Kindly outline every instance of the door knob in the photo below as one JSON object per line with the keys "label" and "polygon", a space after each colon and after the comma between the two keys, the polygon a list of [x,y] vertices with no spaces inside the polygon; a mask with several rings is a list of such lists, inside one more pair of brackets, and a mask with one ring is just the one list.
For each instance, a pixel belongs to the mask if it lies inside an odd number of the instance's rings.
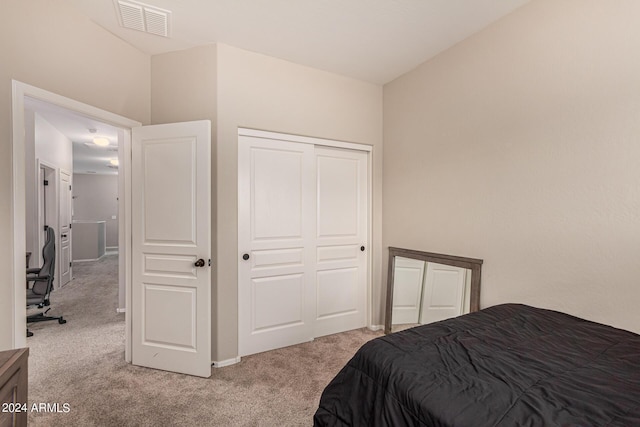
{"label": "door knob", "polygon": [[248,253],[244,253],[242,257],[245,261],[249,259],[250,257]]}
{"label": "door knob", "polygon": [[194,263],[195,267],[204,267],[205,263],[204,259],[199,259]]}
{"label": "door knob", "polygon": [[365,251],[365,246],[361,246],[360,249],[361,251]]}

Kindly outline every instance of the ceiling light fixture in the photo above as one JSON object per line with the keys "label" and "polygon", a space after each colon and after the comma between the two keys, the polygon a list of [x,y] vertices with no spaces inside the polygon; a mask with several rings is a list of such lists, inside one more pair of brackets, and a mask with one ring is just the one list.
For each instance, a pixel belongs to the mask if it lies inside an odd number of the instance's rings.
{"label": "ceiling light fixture", "polygon": [[96,145],[103,147],[107,146],[109,145],[109,141],[107,138],[101,137],[97,137],[93,139],[93,143]]}

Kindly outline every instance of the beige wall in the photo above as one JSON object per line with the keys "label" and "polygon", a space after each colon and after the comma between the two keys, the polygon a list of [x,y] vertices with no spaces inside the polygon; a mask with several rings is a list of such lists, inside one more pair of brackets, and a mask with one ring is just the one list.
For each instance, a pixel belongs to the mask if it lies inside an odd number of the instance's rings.
{"label": "beige wall", "polygon": [[384,244],[484,259],[481,307],[507,302],[519,302],[555,309],[639,332],[640,270],[640,77],[640,2],[633,0],[538,0],[531,3],[384,87]]}
{"label": "beige wall", "polygon": [[[99,174],[73,174],[73,220],[105,221],[106,235],[106,247],[118,247],[118,174],[107,175]],[[83,258],[81,253],[77,253],[80,257],[79,259],[87,259],[87,257]],[[74,232],[73,236],[74,242],[78,234]],[[76,259],[76,253],[74,249],[74,259]],[[117,219],[111,219],[114,215]]]}
{"label": "beige wall", "polygon": [[11,80],[15,79],[145,123],[149,123],[149,74],[150,62],[148,57],[79,14],[59,0],[3,0],[0,20],[0,241],[7,244],[0,245],[0,349],[10,348],[12,342],[13,322],[13,278],[12,273],[13,245],[13,232],[10,221],[12,213],[12,157],[11,152],[12,130],[11,118],[12,90]]}
{"label": "beige wall", "polygon": [[[218,345],[213,354],[215,360],[225,360],[237,356],[237,268],[239,256],[237,241],[237,130],[241,127],[347,141],[373,145],[373,203],[374,207],[373,234],[374,267],[379,267],[381,237],[382,103],[382,87],[219,44],[218,49],[218,86],[217,163],[216,167],[218,208],[216,226],[218,231],[217,252],[217,300],[213,310],[215,321],[214,338]],[[380,273],[378,268],[374,268],[374,301],[379,306]]]}
{"label": "beige wall", "polygon": [[[42,161],[60,170],[71,174],[73,170],[73,149],[72,141],[52,125],[37,112],[35,114],[35,138],[35,158],[25,159],[25,170],[27,161],[34,163],[38,160]],[[36,189],[30,189],[31,191],[36,192]]]}
{"label": "beige wall", "polygon": [[216,72],[217,50],[216,45],[207,45],[202,47],[156,55],[151,58],[151,120],[153,124],[158,124],[199,120],[211,120],[215,127],[216,105]]}

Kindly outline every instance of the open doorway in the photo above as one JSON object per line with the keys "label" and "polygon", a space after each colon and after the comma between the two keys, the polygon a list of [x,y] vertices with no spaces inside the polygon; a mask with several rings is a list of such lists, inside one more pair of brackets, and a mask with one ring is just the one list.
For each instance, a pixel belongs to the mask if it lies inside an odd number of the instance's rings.
{"label": "open doorway", "polygon": [[[113,314],[124,311],[124,297],[119,299],[118,232],[119,225],[118,206],[118,155],[119,133],[117,128],[62,107],[30,97],[24,98],[25,129],[25,234],[27,254],[27,268],[37,269],[46,263],[41,255],[48,236],[53,236],[54,272],[53,290],[45,300],[45,306],[27,306],[29,334],[31,348],[42,334],[51,334],[50,322],[42,323],[43,318],[62,320],[62,315],[73,321],[65,329],[87,328],[103,316],[102,323],[114,322],[124,324],[124,316]],[[64,342],[65,332],[59,331],[58,342]],[[30,255],[34,257],[34,263],[29,263]],[[75,267],[79,263],[78,272],[74,275]]]}
{"label": "open doorway", "polygon": [[[118,251],[118,297],[117,310],[125,312],[125,358],[130,361],[129,347],[130,341],[130,320],[126,309],[128,302],[130,262],[128,256],[127,237],[130,233],[130,157],[131,149],[130,142],[131,128],[140,126],[140,123],[35,87],[13,81],[13,214],[12,218],[14,234],[13,239],[13,274],[15,286],[14,295],[14,324],[13,347],[25,347],[27,343],[26,339],[25,262],[25,254],[30,247],[32,254],[39,251],[39,232],[32,233],[28,243],[27,228],[27,192],[28,180],[32,180],[35,186],[40,176],[39,162],[30,167],[31,173],[27,173],[27,167],[35,156],[35,148],[32,152],[27,142],[34,118],[30,111],[36,102],[41,108],[64,109],[69,113],[111,126],[116,129],[117,140],[118,144],[114,156],[120,164],[119,169],[122,173],[117,175],[118,204],[116,217],[119,226],[117,231]],[[67,234],[70,244],[66,247],[68,259],[72,258],[73,207],[72,202],[72,191],[68,193],[69,206],[67,212],[60,209],[60,200],[61,182],[68,180],[65,188],[73,187],[72,177],[73,165],[66,164],[59,168],[52,162],[45,161],[47,167],[57,172],[57,195],[53,198],[58,201],[58,227],[60,231],[60,214],[69,216],[69,220],[63,218],[62,222],[70,226]],[[36,196],[35,209],[30,210],[38,216],[38,196]],[[72,263],[64,265],[69,267],[69,277],[73,276]],[[37,255],[30,263],[34,266]],[[62,258],[57,263],[68,262]],[[62,243],[57,243],[63,249]]]}
{"label": "open doorway", "polygon": [[[55,240],[55,264],[54,285],[51,297],[53,313],[58,315],[59,297],[72,292],[76,304],[68,303],[66,308],[74,311],[76,305],[95,305],[94,314],[98,309],[123,312],[125,297],[119,298],[118,252],[119,247],[118,168],[119,164],[118,149],[120,132],[113,126],[62,107],[26,96],[24,115],[28,118],[25,123],[25,230],[27,257],[35,255],[28,267],[37,268],[43,264],[41,253],[45,243],[47,230],[52,229]],[[93,289],[87,289],[87,280],[104,290],[110,286],[112,295],[102,295],[101,305],[93,304]],[[74,281],[74,267],[80,264],[81,277]],[[30,330],[46,330],[47,326],[39,323]],[[74,284],[73,289],[65,289],[68,284]],[[88,293],[83,299],[79,296]]]}

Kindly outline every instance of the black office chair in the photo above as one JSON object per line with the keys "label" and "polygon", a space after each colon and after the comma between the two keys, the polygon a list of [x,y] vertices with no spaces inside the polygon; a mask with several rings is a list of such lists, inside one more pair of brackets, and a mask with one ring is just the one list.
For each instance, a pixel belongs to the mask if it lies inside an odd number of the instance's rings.
{"label": "black office chair", "polygon": [[[26,269],[27,277],[26,303],[27,307],[36,306],[43,308],[50,305],[50,294],[53,288],[53,284],[55,267],[55,235],[52,228],[48,226],[46,240],[42,250],[43,264],[41,268],[30,268]],[[32,323],[45,321],[56,320],[61,324],[67,323],[63,316],[46,316],[50,308],[42,312],[27,316],[27,323]],[[27,329],[27,337],[34,335]],[[34,284],[29,286],[30,282]]]}

